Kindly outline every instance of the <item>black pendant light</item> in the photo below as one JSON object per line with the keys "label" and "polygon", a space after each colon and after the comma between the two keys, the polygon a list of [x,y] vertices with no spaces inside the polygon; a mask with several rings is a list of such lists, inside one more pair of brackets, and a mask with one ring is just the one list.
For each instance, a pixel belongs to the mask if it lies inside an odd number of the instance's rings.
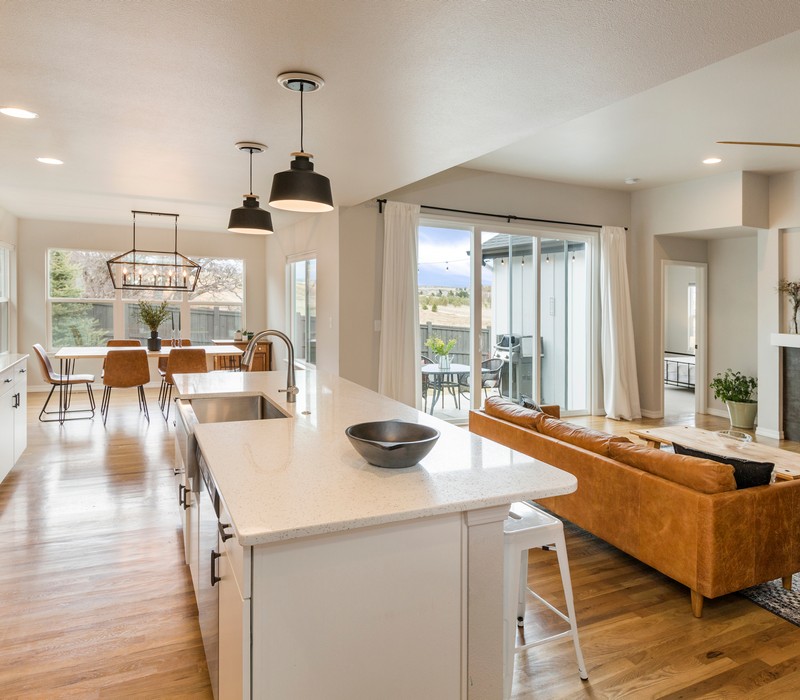
{"label": "black pendant light", "polygon": [[267,148],[265,145],[252,142],[238,142],[235,147],[242,151],[250,151],[250,193],[244,195],[243,206],[233,209],[230,215],[228,231],[232,232],[250,234],[273,234],[273,226],[270,212],[259,208],[258,197],[252,193],[252,159],[253,153],[261,153]]}
{"label": "black pendant light", "polygon": [[299,212],[316,213],[332,211],[333,205],[330,182],[328,178],[314,171],[312,160],[313,155],[304,151],[303,140],[303,97],[305,93],[317,91],[324,85],[323,79],[315,75],[304,73],[285,73],[278,76],[278,81],[284,88],[300,93],[300,151],[292,153],[293,159],[288,170],[275,174],[269,201],[270,206],[280,209]]}

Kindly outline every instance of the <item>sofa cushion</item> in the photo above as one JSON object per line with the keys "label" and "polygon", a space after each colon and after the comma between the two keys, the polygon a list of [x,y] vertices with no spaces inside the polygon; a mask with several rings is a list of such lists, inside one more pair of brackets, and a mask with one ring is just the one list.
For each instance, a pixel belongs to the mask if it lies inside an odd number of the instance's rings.
{"label": "sofa cushion", "polygon": [[710,494],[735,491],[737,487],[732,466],[711,460],[672,453],[640,445],[617,443],[609,443],[609,454],[611,458],[623,463],[706,494]]}
{"label": "sofa cushion", "polygon": [[730,465],[734,468],[734,477],[738,489],[748,488],[773,483],[775,479],[774,469],[775,463],[750,461],[744,459],[713,454],[700,450],[673,443],[673,447],[676,454],[692,456]]}
{"label": "sofa cushion", "polygon": [[535,429],[534,420],[537,415],[543,415],[538,411],[534,411],[519,405],[512,401],[501,396],[491,396],[486,399],[484,405],[484,410],[486,414],[515,424],[530,429]]}
{"label": "sofa cushion", "polygon": [[608,445],[612,442],[631,443],[626,437],[613,435],[577,425],[547,416],[543,413],[537,413],[534,417],[534,428],[541,433],[562,441],[604,456],[609,456]]}

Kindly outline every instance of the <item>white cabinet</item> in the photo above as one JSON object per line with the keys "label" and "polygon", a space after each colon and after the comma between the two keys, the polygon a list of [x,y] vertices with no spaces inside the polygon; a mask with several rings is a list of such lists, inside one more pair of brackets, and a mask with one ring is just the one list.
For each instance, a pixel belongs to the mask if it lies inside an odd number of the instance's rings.
{"label": "white cabinet", "polygon": [[14,407],[16,411],[14,422],[15,429],[14,434],[14,462],[16,463],[27,446],[27,364],[25,359],[14,366],[14,388],[15,396]]}
{"label": "white cabinet", "polygon": [[0,481],[9,473],[27,445],[27,377],[26,356],[3,357],[0,373]]}

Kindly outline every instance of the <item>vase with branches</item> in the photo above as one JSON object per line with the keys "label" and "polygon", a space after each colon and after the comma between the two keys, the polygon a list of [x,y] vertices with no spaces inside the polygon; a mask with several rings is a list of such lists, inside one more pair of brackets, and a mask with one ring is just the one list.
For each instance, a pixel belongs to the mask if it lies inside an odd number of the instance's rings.
{"label": "vase with branches", "polygon": [[785,279],[781,279],[778,288],[778,292],[786,294],[789,298],[792,308],[792,333],[798,334],[798,313],[800,310],[800,281],[791,282]]}
{"label": "vase with branches", "polygon": [[139,300],[139,313],[138,314],[141,321],[148,327],[151,332],[151,337],[147,340],[148,350],[153,351],[159,351],[161,348],[161,340],[158,336],[158,330],[160,326],[172,313],[166,300],[158,305],[151,304],[143,300]]}
{"label": "vase with branches", "polygon": [[425,344],[438,359],[437,362],[442,369],[449,369],[450,363],[449,353],[456,344],[457,340],[453,339],[446,341],[436,336],[432,336],[425,341]]}

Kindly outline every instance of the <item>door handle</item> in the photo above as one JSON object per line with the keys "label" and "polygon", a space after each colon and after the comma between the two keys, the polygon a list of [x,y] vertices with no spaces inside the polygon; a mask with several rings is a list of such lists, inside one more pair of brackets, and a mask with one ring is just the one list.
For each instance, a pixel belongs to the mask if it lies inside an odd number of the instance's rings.
{"label": "door handle", "polygon": [[221,554],[212,549],[210,555],[210,580],[212,588],[217,582],[222,581],[220,577],[216,576],[216,561],[221,555]]}

